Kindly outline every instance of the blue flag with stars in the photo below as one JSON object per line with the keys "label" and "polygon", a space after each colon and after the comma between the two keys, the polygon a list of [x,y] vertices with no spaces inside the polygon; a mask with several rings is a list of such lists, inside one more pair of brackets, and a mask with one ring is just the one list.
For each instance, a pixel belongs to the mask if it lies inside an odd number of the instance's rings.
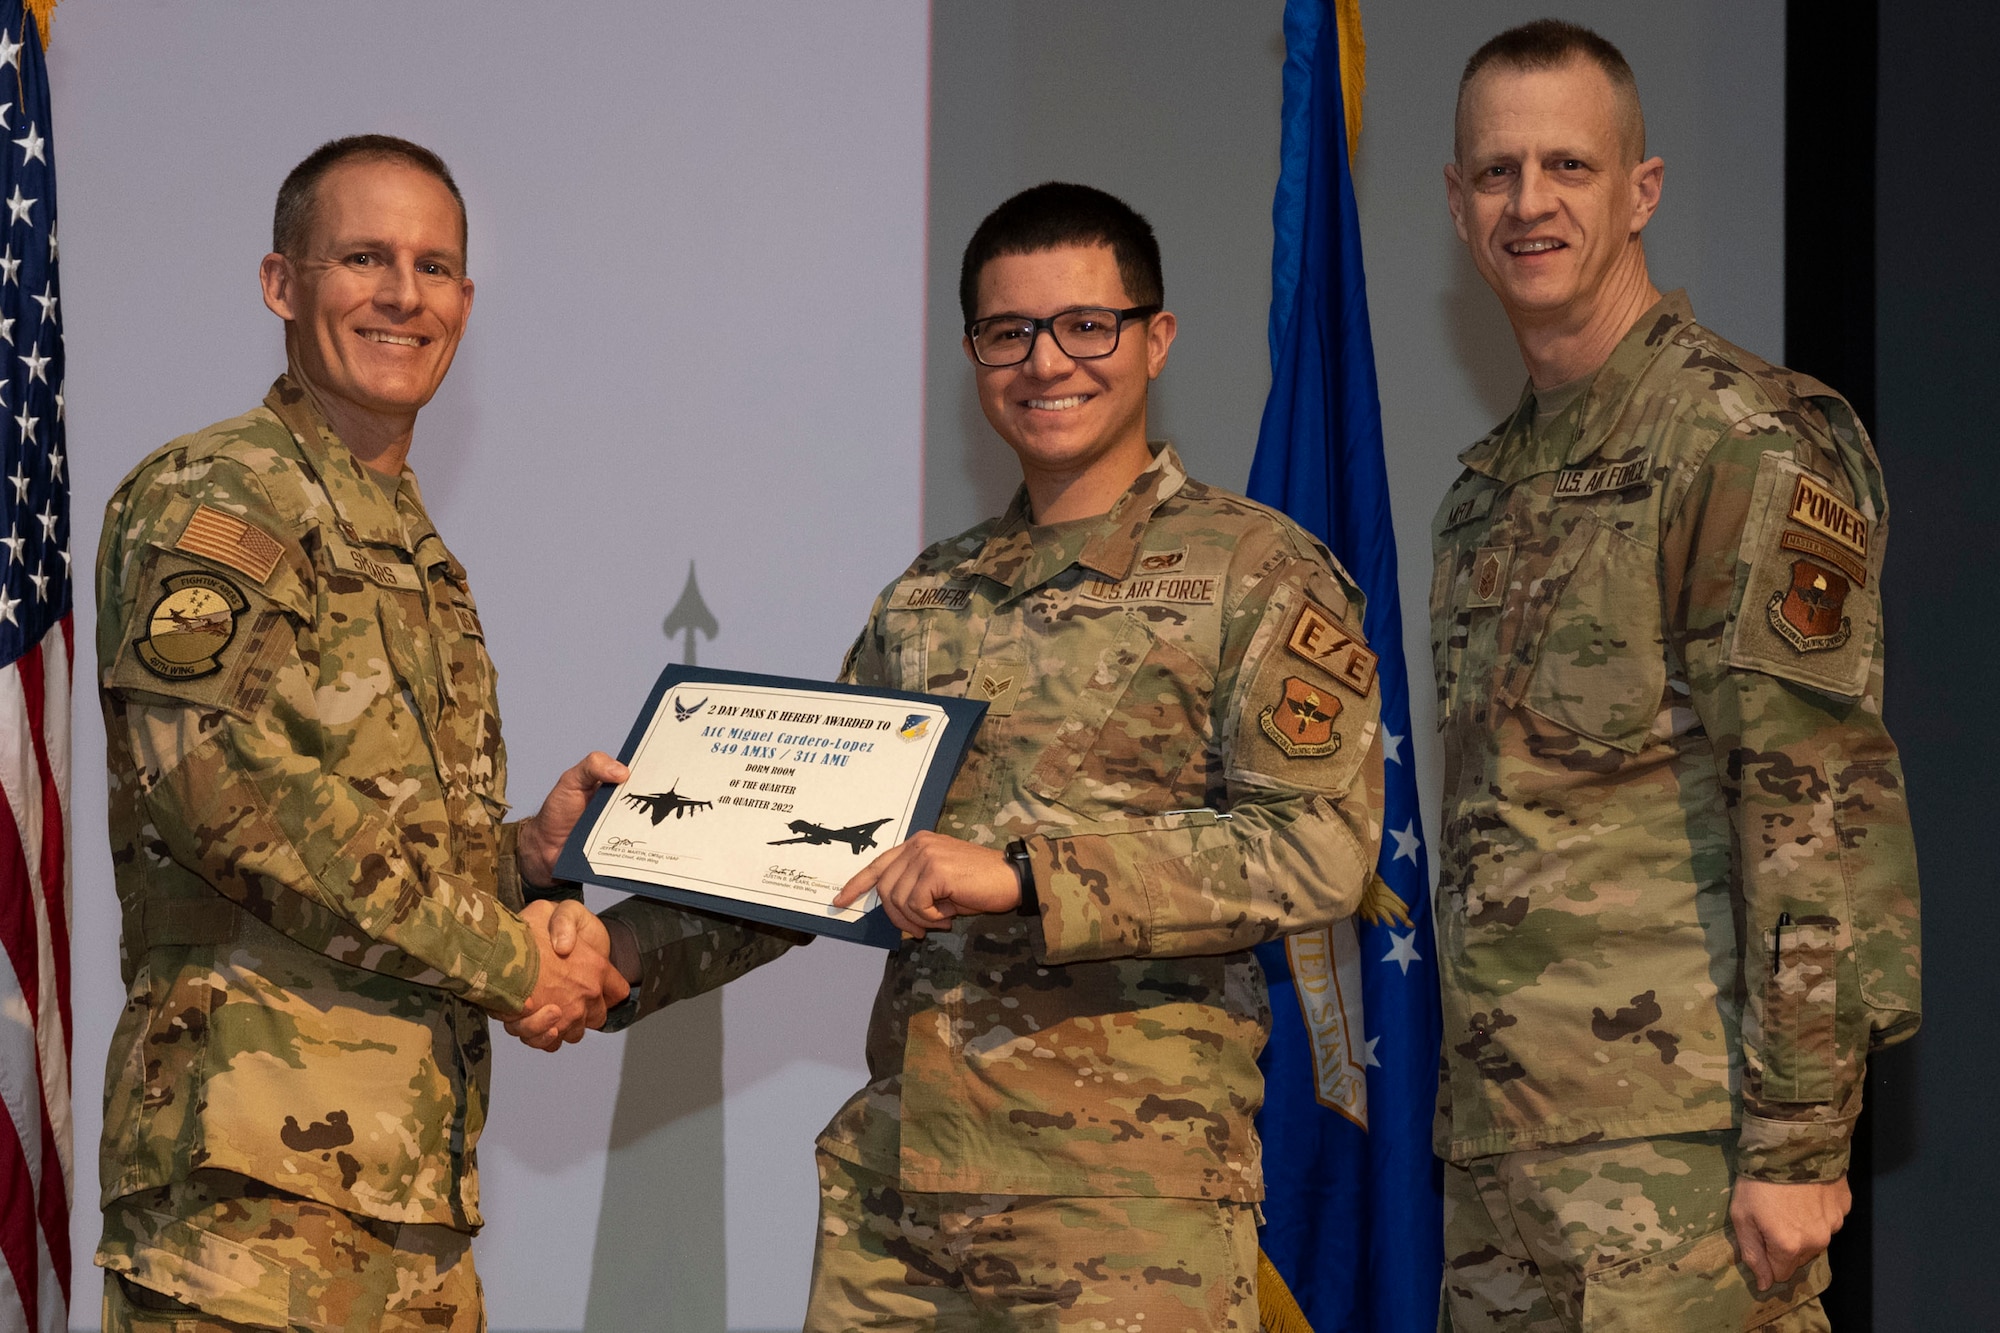
{"label": "blue flag with stars", "polygon": [[1432,1333],[1442,1263],[1440,1172],[1429,1145],[1441,1031],[1426,857],[1414,777],[1396,555],[1341,82],[1339,37],[1333,0],[1288,0],[1280,178],[1274,206],[1273,298],[1270,325],[1273,378],[1247,491],[1323,539],[1367,595],[1365,634],[1379,661],[1380,714],[1386,758],[1385,835],[1374,884],[1356,921],[1258,949],[1268,979],[1275,1030],[1262,1059],[1267,1094],[1259,1122],[1267,1193],[1260,1245],[1315,1333]]}

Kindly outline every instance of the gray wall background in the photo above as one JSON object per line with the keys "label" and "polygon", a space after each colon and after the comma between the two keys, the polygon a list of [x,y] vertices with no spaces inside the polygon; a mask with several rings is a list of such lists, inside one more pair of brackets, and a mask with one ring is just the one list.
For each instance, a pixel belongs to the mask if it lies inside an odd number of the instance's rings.
{"label": "gray wall background", "polygon": [[[1013,191],[1050,178],[1082,180],[1121,195],[1151,219],[1162,244],[1168,303],[1181,323],[1168,368],[1153,388],[1151,433],[1174,439],[1196,476],[1238,490],[1246,483],[1269,379],[1270,207],[1277,174],[1283,45],[1281,0],[1237,0],[1226,7],[1194,0],[1101,0],[1085,7],[1052,0],[1007,0],[934,7],[924,526],[928,539],[953,534],[1003,507],[1019,477],[1011,456],[983,423],[956,337],[958,258],[978,219]],[[1427,828],[1436,829],[1439,779],[1425,609],[1431,511],[1458,470],[1456,455],[1513,406],[1526,378],[1503,315],[1456,239],[1445,207],[1442,167],[1451,154],[1451,118],[1460,67],[1482,41],[1505,27],[1550,12],[1539,0],[1378,1],[1362,7],[1368,58],[1364,126],[1355,169],[1401,575],[1417,769]],[[1646,233],[1652,272],[1661,288],[1687,287],[1699,317],[1732,340],[1779,358],[1783,325],[1783,7],[1707,1],[1671,6],[1576,0],[1559,11],[1604,32],[1634,63],[1647,113],[1649,147],[1667,160],[1664,204]]]}

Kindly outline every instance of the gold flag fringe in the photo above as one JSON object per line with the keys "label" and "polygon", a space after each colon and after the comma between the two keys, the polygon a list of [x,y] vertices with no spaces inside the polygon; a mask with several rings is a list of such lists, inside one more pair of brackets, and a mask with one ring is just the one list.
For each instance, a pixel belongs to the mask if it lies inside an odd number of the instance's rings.
{"label": "gold flag fringe", "polygon": [[1362,97],[1365,90],[1365,62],[1366,52],[1360,12],[1360,0],[1337,0],[1336,11],[1340,61],[1340,71],[1350,163],[1358,151],[1362,122]]}
{"label": "gold flag fringe", "polygon": [[1368,924],[1382,926],[1394,922],[1405,927],[1413,927],[1414,923],[1408,909],[1408,904],[1376,873],[1371,872],[1360,903],[1355,914]]}
{"label": "gold flag fringe", "polygon": [[50,46],[52,14],[59,0],[25,0],[25,6],[35,19],[43,50],[47,51]]}
{"label": "gold flag fringe", "polygon": [[1260,1248],[1258,1259],[1258,1303],[1259,1323],[1265,1333],[1314,1333],[1295,1296],[1268,1257]]}

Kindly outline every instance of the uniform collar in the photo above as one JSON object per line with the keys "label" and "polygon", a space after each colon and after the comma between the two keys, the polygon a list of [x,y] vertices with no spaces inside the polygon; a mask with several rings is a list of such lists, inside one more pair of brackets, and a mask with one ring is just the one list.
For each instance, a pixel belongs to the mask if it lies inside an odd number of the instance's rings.
{"label": "uniform collar", "polygon": [[[319,480],[343,532],[351,541],[413,549],[430,531],[427,519],[413,526],[337,436],[301,384],[287,372],[276,378],[264,402],[284,425]],[[402,483],[414,491],[414,477],[406,468],[402,475]]]}
{"label": "uniform collar", "polygon": [[1665,295],[1634,323],[1593,377],[1579,400],[1550,426],[1550,437],[1536,440],[1533,386],[1527,384],[1512,414],[1458,457],[1465,466],[1504,483],[1589,459],[1603,450],[1642,379],[1673,341],[1677,331],[1694,321],[1685,291],[1676,290]]}
{"label": "uniform collar", "polygon": [[1107,512],[1093,523],[1083,524],[1054,541],[1035,542],[1026,487],[1018,488],[1011,504],[980,551],[955,572],[956,577],[987,577],[1018,593],[1037,587],[1075,563],[1109,579],[1122,580],[1130,574],[1136,562],[1145,530],[1157,508],[1184,487],[1189,477],[1173,446],[1165,441],[1148,442],[1153,459]]}

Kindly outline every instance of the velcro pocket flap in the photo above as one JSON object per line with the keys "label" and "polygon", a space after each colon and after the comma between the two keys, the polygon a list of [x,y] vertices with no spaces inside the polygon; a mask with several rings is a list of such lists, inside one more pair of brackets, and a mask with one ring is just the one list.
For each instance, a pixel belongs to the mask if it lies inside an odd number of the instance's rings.
{"label": "velcro pocket flap", "polygon": [[1775,931],[1764,995],[1761,1099],[1768,1102],[1815,1103],[1831,1101],[1835,1092],[1837,969],[1839,958],[1839,922],[1831,916],[1813,916],[1778,926]]}
{"label": "velcro pocket flap", "polygon": [[1565,582],[1544,611],[1531,672],[1521,696],[1522,706],[1578,734],[1626,752],[1639,751],[1657,720],[1666,686],[1667,669],[1652,552],[1591,518],[1574,528],[1565,544]]}

